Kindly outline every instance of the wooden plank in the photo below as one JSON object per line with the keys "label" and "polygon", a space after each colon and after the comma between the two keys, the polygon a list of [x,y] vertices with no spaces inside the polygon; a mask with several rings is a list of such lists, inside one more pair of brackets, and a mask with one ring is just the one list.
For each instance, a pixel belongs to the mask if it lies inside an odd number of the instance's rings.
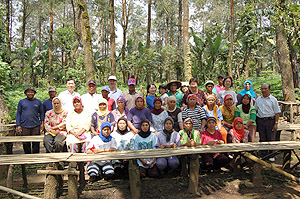
{"label": "wooden plank", "polygon": [[0,186],[0,190],[6,192],[16,195],[20,196],[26,199],[40,199],[40,198],[26,194],[23,193],[12,189],[6,187]]}
{"label": "wooden plank", "polygon": [[2,127],[16,127],[16,124],[7,124],[3,125],[0,125],[0,129]]}
{"label": "wooden plank", "polygon": [[26,142],[43,142],[44,136],[45,135],[39,135],[37,136],[4,136],[0,137],[0,143],[9,143]]}
{"label": "wooden plank", "polygon": [[293,130],[300,130],[300,124],[279,124],[278,126],[278,130],[290,130],[288,131]]}
{"label": "wooden plank", "polygon": [[300,102],[296,102],[286,101],[278,101],[279,104],[292,105],[299,105],[300,103]]}

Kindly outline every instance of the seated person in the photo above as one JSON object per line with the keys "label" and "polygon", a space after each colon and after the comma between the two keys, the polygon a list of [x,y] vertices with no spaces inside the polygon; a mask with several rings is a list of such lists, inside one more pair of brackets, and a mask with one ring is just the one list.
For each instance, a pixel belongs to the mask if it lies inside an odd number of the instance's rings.
{"label": "seated person", "polygon": [[[134,150],[155,149],[156,142],[157,138],[155,134],[150,131],[150,121],[147,119],[142,120],[142,121],[140,125],[141,129],[138,134],[135,135],[134,142]],[[150,177],[157,177],[159,176],[159,172],[157,167],[155,158],[147,158],[143,159],[141,158],[136,160],[139,166],[140,170],[140,176],[142,177],[146,177],[148,173],[149,178]]]}
{"label": "seated person", "polygon": [[66,123],[67,111],[63,110],[61,101],[58,97],[54,97],[52,101],[53,107],[54,108],[46,112],[45,119],[45,130],[44,143],[43,141],[47,153],[56,152],[66,152],[67,150],[66,146],[65,141],[67,134],[66,127]]}
{"label": "seated person", "polygon": [[223,116],[223,120],[222,123],[225,129],[226,129],[228,133],[232,127],[232,125],[234,118],[236,106],[233,105],[233,97],[229,94],[227,94],[224,98],[224,104],[219,107],[219,108],[221,111]]}
{"label": "seated person", "polygon": [[[87,148],[87,154],[93,154],[105,152],[109,152],[116,151],[117,145],[115,138],[114,138],[110,135],[111,133],[111,124],[106,121],[101,124],[101,130],[99,136],[94,136],[91,141]],[[114,174],[114,169],[112,163],[112,161],[108,160],[106,161],[99,161],[91,162],[91,163],[87,165],[87,172],[90,177],[90,181],[93,182],[100,180],[102,177],[107,178],[111,178]]]}
{"label": "seated person", "polygon": [[164,122],[165,120],[168,116],[168,112],[162,108],[162,100],[158,97],[157,96],[154,100],[154,106],[152,110],[151,111],[152,120],[151,127],[152,129],[155,133],[162,132],[164,128]]}
{"label": "seated person", "polygon": [[179,131],[180,137],[180,146],[186,146],[191,147],[201,145],[201,141],[200,132],[197,130],[193,129],[193,120],[190,118],[186,118],[183,125],[184,129]]}
{"label": "seated person", "polygon": [[[207,120],[207,129],[201,133],[201,144],[204,145],[213,145],[224,144],[224,142],[223,138],[221,134],[218,130],[215,130],[216,124],[216,119],[213,117],[208,117]],[[224,154],[218,153],[206,153],[201,155],[205,166],[208,169],[219,169],[223,166],[225,166],[229,161],[228,156],[227,158]]]}
{"label": "seated person", "polygon": [[233,124],[233,128],[229,131],[227,139],[228,139],[228,143],[247,143],[248,141],[249,135],[249,131],[245,129],[244,128],[243,120],[239,117],[237,117],[236,119],[235,117]]}
{"label": "seated person", "polygon": [[[180,146],[180,137],[179,133],[173,130],[174,122],[172,118],[171,117],[167,117],[164,122],[164,127],[163,131],[158,133],[157,136],[157,140],[156,147],[161,149],[166,148],[175,148],[179,146]],[[163,174],[165,169],[166,169],[169,165],[170,169],[168,173],[173,173],[175,169],[179,166],[179,161],[177,157],[175,156],[170,156],[172,157],[157,158],[156,162],[157,166],[160,171],[161,174]]]}

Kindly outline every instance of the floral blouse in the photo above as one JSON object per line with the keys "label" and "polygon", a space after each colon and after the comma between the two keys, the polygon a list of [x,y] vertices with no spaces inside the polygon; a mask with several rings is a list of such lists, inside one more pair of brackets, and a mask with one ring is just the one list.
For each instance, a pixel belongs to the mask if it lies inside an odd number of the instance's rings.
{"label": "floral blouse", "polygon": [[232,124],[234,119],[236,106],[231,106],[231,107],[230,111],[225,105],[222,105],[218,108],[221,110],[223,117],[223,121],[227,123]]}
{"label": "floral blouse", "polygon": [[53,108],[52,110],[47,111],[45,115],[45,131],[46,129],[45,135],[49,134],[49,133],[54,136],[57,134],[54,134],[54,130],[52,130],[52,127],[60,125],[59,126],[61,127],[55,131],[59,131],[60,134],[65,136],[67,135],[66,126],[66,118],[68,113],[67,111],[63,111],[63,112],[58,114],[54,112]]}

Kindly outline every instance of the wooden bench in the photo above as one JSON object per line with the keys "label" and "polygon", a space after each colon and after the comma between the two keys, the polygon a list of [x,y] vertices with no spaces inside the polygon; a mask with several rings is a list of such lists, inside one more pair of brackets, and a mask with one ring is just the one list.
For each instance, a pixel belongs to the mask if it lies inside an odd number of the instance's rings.
{"label": "wooden bench", "polygon": [[[259,150],[279,150],[288,151],[298,149],[300,149],[300,142],[290,141],[285,142],[275,142],[253,143],[234,144],[214,145],[213,146],[205,145],[194,147],[181,147],[173,149],[163,149],[141,150],[102,153],[96,154],[74,153],[62,153],[40,154],[3,155],[0,156],[1,161],[0,165],[27,164],[62,162],[66,162],[70,163],[69,171],[75,171],[76,163],[83,163],[89,161],[114,160],[119,159],[129,159],[129,171],[130,189],[132,198],[141,198],[141,185],[139,173],[139,168],[136,163],[136,158],[164,157],[205,153],[228,152],[256,151]],[[190,161],[190,165],[189,186],[188,190],[192,193],[196,193],[198,188],[199,166],[199,161],[197,158]],[[68,197],[73,199],[78,198],[77,185],[76,180],[78,176],[74,173],[66,171],[67,172],[60,171],[69,176],[69,189],[73,191],[67,193],[71,194]],[[49,172],[43,172],[48,173],[47,177],[52,178],[54,181],[57,174]],[[259,168],[258,171],[256,166],[252,168],[257,170],[255,174],[259,174]]]}
{"label": "wooden bench", "polygon": [[287,118],[289,122],[293,123],[294,121],[294,113],[296,113],[298,115],[300,111],[299,112],[299,108],[300,102],[281,101],[278,101],[281,111],[282,116],[284,117],[286,112],[291,117]]}
{"label": "wooden bench", "polygon": [[298,132],[297,134],[297,130],[300,130],[300,124],[279,124],[278,127],[277,131],[290,131],[291,133],[292,138],[290,139],[293,141],[297,141],[295,140],[300,139],[300,136]]}

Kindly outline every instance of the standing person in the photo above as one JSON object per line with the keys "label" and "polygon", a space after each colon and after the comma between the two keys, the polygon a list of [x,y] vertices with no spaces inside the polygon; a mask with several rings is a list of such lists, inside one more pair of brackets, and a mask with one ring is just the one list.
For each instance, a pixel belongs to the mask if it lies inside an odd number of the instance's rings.
{"label": "standing person", "polygon": [[167,86],[163,84],[162,83],[159,87],[159,92],[161,96],[159,97],[161,98],[163,103],[163,107],[167,108],[166,107],[167,103],[168,95],[166,92],[167,90]]}
{"label": "standing person", "polygon": [[116,76],[109,76],[108,81],[110,92],[108,96],[109,97],[115,100],[116,102],[118,98],[122,95],[122,91],[121,90],[117,88],[117,80]]}
{"label": "standing person", "polygon": [[164,127],[164,122],[168,115],[167,111],[162,108],[162,100],[158,97],[157,96],[154,100],[154,108],[151,110],[152,120],[151,126],[154,130],[157,133],[162,131]]}
{"label": "standing person", "polygon": [[189,89],[189,82],[181,82],[181,88],[180,89],[182,93],[183,94],[187,93]]}
{"label": "standing person", "polygon": [[174,80],[170,81],[167,85],[167,87],[169,91],[167,94],[169,95],[167,96],[174,96],[176,99],[176,107],[179,108],[181,107],[181,103],[183,96],[184,95],[180,93],[176,90],[181,87],[181,82],[176,80]]}
{"label": "standing person", "polygon": [[130,78],[128,81],[128,91],[123,92],[122,96],[125,100],[127,104],[127,106],[129,110],[135,107],[135,101],[138,96],[142,96],[142,93],[138,91],[136,91],[136,80],[134,78]]}
{"label": "standing person", "polygon": [[108,110],[111,112],[116,109],[116,103],[114,99],[109,97],[110,90],[109,89],[107,86],[103,86],[101,92],[103,98],[107,100],[108,106]]}
{"label": "standing person", "polygon": [[225,89],[224,84],[223,86],[224,77],[221,73],[217,78],[219,79],[217,79],[218,81],[218,85],[215,85],[214,88],[216,92],[216,93],[220,93],[218,92]]}
{"label": "standing person", "polygon": [[70,78],[66,80],[66,84],[67,90],[64,91],[59,94],[58,96],[62,101],[62,108],[67,111],[70,112],[72,111],[74,107],[73,106],[73,98],[76,96],[80,96],[79,93],[75,92],[74,90],[76,86],[75,81],[74,79]]}
{"label": "standing person", "polygon": [[101,95],[96,93],[97,87],[96,82],[94,80],[90,80],[87,84],[87,89],[88,93],[82,95],[82,101],[83,105],[88,112],[89,110],[90,114],[92,114],[96,111],[98,110],[98,100],[101,96]]}
{"label": "standing person", "polygon": [[244,90],[238,93],[237,98],[238,103],[236,104],[238,105],[242,104],[242,99],[245,94],[247,94],[251,96],[251,105],[254,105],[255,104],[255,100],[259,97],[258,96],[254,91],[253,88],[253,84],[250,80],[246,80],[244,83]]}
{"label": "standing person", "polygon": [[153,83],[151,83],[147,85],[147,91],[146,102],[147,106],[150,111],[154,108],[154,100],[156,97],[156,85]]}
{"label": "standing person", "polygon": [[188,95],[192,94],[196,96],[197,100],[197,106],[198,104],[201,108],[202,107],[206,104],[206,100],[204,92],[202,90],[198,89],[198,82],[197,78],[191,78],[189,82],[189,88],[188,92],[185,93],[183,98],[182,99],[181,103],[182,105],[182,109],[187,107],[187,99]]}
{"label": "standing person", "polygon": [[[30,86],[26,88],[24,92],[26,96],[26,98],[19,101],[17,109],[16,120],[17,132],[25,136],[40,135],[40,130],[45,128],[44,127],[44,116],[45,116],[43,107],[42,102],[38,99],[34,98],[34,97],[36,93],[35,88]],[[40,143],[38,142],[32,142],[32,146],[30,142],[24,142],[23,147],[25,154],[38,153],[39,153],[40,149]]]}
{"label": "standing person", "polygon": [[49,92],[48,90],[49,98],[50,99],[48,99],[44,101],[43,100],[43,105],[44,111],[45,113],[50,110],[53,109],[53,105],[52,105],[53,103],[52,102],[53,98],[55,98],[57,93],[56,88],[57,87],[52,86],[54,87],[49,87]]}
{"label": "standing person", "polygon": [[242,104],[237,106],[235,112],[235,118],[239,117],[243,120],[244,128],[248,130],[249,130],[249,136],[250,134],[249,141],[251,142],[255,142],[256,132],[256,110],[254,106],[250,105],[251,100],[251,96],[249,94],[245,94],[242,98]]}
{"label": "standing person", "polygon": [[[275,141],[277,128],[278,128],[279,113],[281,112],[276,98],[270,94],[271,89],[269,84],[263,84],[261,87],[262,96],[258,97],[255,103],[255,107],[257,111],[257,130],[259,133],[260,142],[273,141]],[[262,155],[267,155],[265,150],[264,152],[263,150]],[[276,160],[273,158],[268,160],[272,161]]]}
{"label": "standing person", "polygon": [[222,105],[223,104],[225,103],[224,99],[227,94],[230,94],[232,96],[233,100],[233,105],[236,106],[237,102],[237,100],[236,93],[230,89],[233,85],[233,79],[229,76],[224,79],[224,83],[225,89],[218,92],[218,95]]}
{"label": "standing person", "polygon": [[169,96],[167,100],[167,111],[169,116],[173,119],[174,123],[174,130],[177,132],[179,132],[182,128],[183,130],[183,126],[182,113],[181,109],[176,107],[176,98],[173,96]]}
{"label": "standing person", "polygon": [[216,105],[219,106],[221,105],[220,98],[219,100],[218,94],[213,92],[214,86],[214,82],[210,80],[206,82],[205,85],[206,88],[205,97],[207,101],[207,97],[208,95],[212,95],[214,96],[216,100],[215,101]]}
{"label": "standing person", "polygon": [[204,110],[198,105],[197,104],[197,98],[194,94],[190,94],[187,98],[188,106],[182,110],[182,119],[184,120],[187,118],[192,118],[193,120],[193,127],[195,130],[199,130],[201,132],[203,131],[206,124],[206,116]]}
{"label": "standing person", "polygon": [[45,127],[44,146],[46,150],[47,153],[56,152],[60,152],[67,151],[65,140],[67,135],[66,126],[66,118],[68,113],[62,109],[61,101],[59,98],[55,97],[52,101],[53,105],[53,109],[49,111],[46,112],[45,117]]}

